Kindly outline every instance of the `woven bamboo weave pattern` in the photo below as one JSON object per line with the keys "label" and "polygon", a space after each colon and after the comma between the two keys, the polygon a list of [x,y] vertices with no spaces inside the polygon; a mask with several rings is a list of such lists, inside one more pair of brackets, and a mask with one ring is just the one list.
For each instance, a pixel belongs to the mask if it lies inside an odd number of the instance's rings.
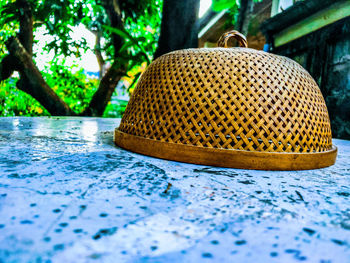
{"label": "woven bamboo weave pattern", "polygon": [[225,48],[229,47],[228,42],[231,39],[236,39],[241,47],[248,47],[248,43],[246,37],[242,34],[239,32],[235,30],[224,33],[221,37],[220,37],[217,43],[217,46],[220,47],[225,47]]}
{"label": "woven bamboo weave pattern", "polygon": [[164,142],[204,147],[264,152],[283,152],[306,153],[329,151],[332,147],[331,130],[327,109],[321,92],[314,80],[299,64],[287,58],[247,48],[213,48],[209,49],[190,49],[172,52],[162,56],[152,63],[142,76],[127,107],[119,128],[120,132]]}

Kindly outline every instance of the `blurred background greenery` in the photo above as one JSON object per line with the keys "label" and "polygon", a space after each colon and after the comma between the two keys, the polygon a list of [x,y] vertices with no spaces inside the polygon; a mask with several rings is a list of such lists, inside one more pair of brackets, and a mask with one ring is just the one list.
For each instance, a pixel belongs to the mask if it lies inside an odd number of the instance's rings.
{"label": "blurred background greenery", "polygon": [[[0,116],[46,116],[52,114],[49,109],[45,109],[45,103],[36,101],[32,86],[25,87],[26,81],[32,77],[28,74],[24,76],[23,70],[16,68],[11,70],[11,75],[6,77],[6,59],[13,59],[11,52],[8,50],[9,40],[16,37],[28,52],[48,87],[53,90],[71,111],[66,115],[75,115],[114,117],[121,117],[126,107],[129,98],[141,74],[151,62],[159,44],[158,40],[161,33],[163,0],[85,0],[0,0]],[[185,1],[164,0],[176,6],[194,6],[196,16],[195,21],[210,10],[217,12],[224,10],[230,10],[231,19],[227,22],[232,25],[236,22],[240,0],[195,0]],[[112,95],[108,99],[108,104],[103,107],[103,113],[86,112],[95,94],[103,83],[103,78],[111,67],[123,69],[123,73],[120,79],[114,74],[114,78],[118,80]],[[185,45],[176,49],[191,47]],[[185,29],[183,35],[188,33]],[[172,21],[176,24],[180,21]],[[198,41],[196,36],[196,46]]]}
{"label": "blurred background greenery", "polygon": [[[88,105],[93,95],[97,89],[102,76],[113,62],[114,53],[111,34],[121,34],[125,40],[124,44],[120,50],[119,63],[127,65],[126,73],[122,80],[121,90],[125,90],[129,94],[135,83],[134,79],[139,77],[141,66],[149,63],[155,50],[160,28],[162,1],[153,0],[141,1],[120,1],[124,8],[123,13],[124,31],[112,32],[115,28],[109,27],[108,16],[102,2],[91,0],[86,1],[66,0],[29,0],[34,20],[33,25],[34,42],[33,47],[33,59],[46,82],[56,93],[74,111],[78,113],[83,111]],[[11,77],[0,82],[0,116],[33,116],[50,115],[48,111],[29,94],[16,88],[16,84],[20,77],[16,71]],[[5,43],[10,37],[16,36],[20,28],[20,18],[21,6],[15,0],[0,0],[0,62],[8,53]],[[125,109],[127,101],[115,99],[113,104],[109,101],[103,116],[120,117]],[[91,63],[100,67],[91,75],[87,69],[91,68]],[[115,90],[112,97],[118,97],[120,90]],[[95,61],[91,58],[91,54],[95,55]],[[89,59],[83,59],[90,53]],[[88,43],[92,39],[95,43]]]}

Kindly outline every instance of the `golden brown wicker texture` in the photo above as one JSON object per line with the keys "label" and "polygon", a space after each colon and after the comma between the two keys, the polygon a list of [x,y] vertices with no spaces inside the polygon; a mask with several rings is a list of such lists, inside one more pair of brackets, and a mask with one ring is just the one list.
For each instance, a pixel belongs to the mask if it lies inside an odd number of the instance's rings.
{"label": "golden brown wicker texture", "polygon": [[[247,48],[206,48],[175,51],[162,56],[153,62],[143,74],[131,98],[117,132],[163,142],[209,148],[243,150],[253,152],[304,153],[319,153],[333,150],[330,123],[325,102],[319,88],[311,76],[299,64],[287,58]],[[222,46],[227,44],[224,35],[219,42]]]}
{"label": "golden brown wicker texture", "polygon": [[248,43],[247,40],[244,35],[239,32],[235,30],[224,33],[219,39],[217,44],[219,48],[220,47],[224,47],[228,49],[229,45],[228,43],[230,39],[235,39],[237,40],[240,47],[248,47]]}

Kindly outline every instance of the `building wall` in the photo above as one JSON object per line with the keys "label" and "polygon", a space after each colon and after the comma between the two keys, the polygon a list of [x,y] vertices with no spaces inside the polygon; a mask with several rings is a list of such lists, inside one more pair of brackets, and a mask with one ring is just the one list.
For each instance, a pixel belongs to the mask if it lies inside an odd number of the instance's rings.
{"label": "building wall", "polygon": [[350,16],[334,23],[284,45],[273,49],[271,52],[289,57],[295,60],[308,70],[320,87],[326,102],[330,117],[332,126],[333,137],[346,139],[350,139]]}

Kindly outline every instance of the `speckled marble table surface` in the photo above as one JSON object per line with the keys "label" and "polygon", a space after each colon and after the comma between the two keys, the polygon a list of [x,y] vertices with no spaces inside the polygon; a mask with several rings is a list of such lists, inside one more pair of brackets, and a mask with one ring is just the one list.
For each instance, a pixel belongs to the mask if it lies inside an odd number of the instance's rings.
{"label": "speckled marble table surface", "polygon": [[157,159],[132,153],[113,146],[113,129],[119,125],[119,119],[75,118],[54,118],[0,118],[0,262],[211,262],[342,262],[350,262],[350,141],[333,140],[339,151],[336,164],[328,168],[308,171],[286,172],[256,171],[200,166]]}

